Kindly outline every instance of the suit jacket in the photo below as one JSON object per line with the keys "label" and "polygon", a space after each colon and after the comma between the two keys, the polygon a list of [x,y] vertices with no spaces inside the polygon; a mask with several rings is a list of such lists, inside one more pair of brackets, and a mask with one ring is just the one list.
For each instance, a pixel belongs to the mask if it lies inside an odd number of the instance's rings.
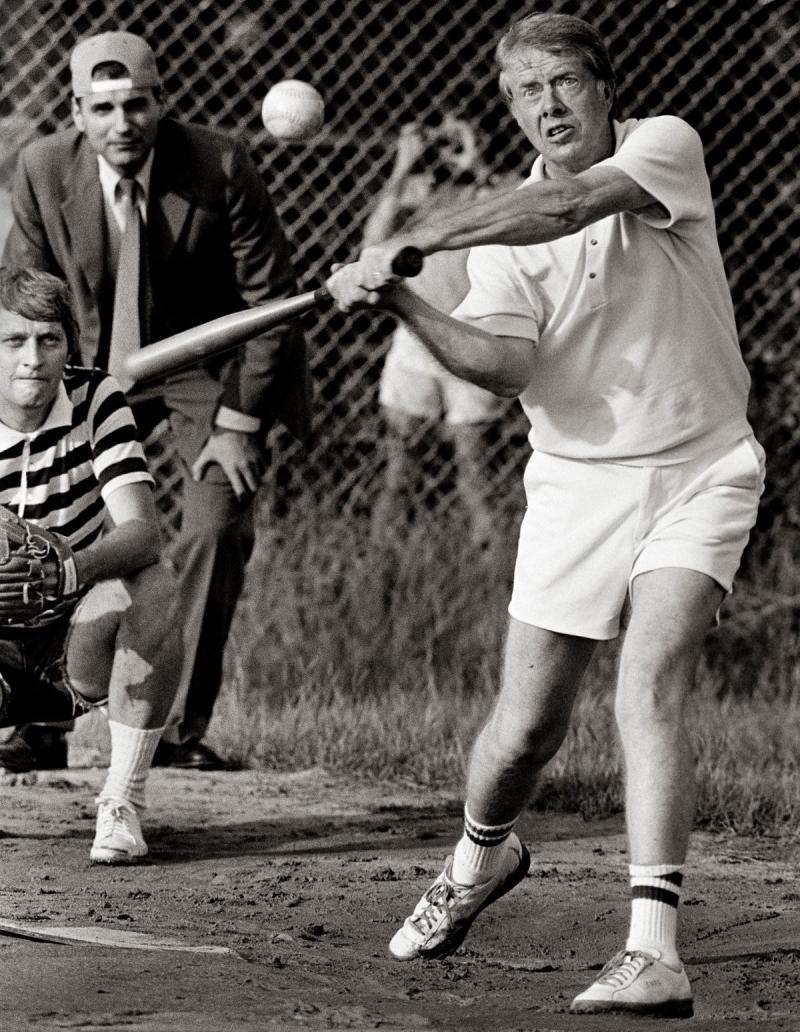
{"label": "suit jacket", "polygon": [[[238,142],[218,132],[165,118],[161,121],[155,145],[147,214],[148,256],[152,297],[149,316],[151,342],[225,314],[298,293],[286,240],[266,186],[252,160]],[[107,361],[112,319],[114,283],[107,270],[107,224],[96,156],[80,133],[73,128],[36,141],[24,148],[18,160],[13,193],[14,224],[5,245],[4,263],[39,268],[65,278],[72,290],[80,332],[80,363],[90,366]],[[310,383],[304,339],[297,323],[262,333],[237,351],[168,378],[160,392],[167,406],[204,426],[196,444],[199,450],[220,404],[260,418],[265,432],[277,416],[296,437],[305,437],[310,427]]]}

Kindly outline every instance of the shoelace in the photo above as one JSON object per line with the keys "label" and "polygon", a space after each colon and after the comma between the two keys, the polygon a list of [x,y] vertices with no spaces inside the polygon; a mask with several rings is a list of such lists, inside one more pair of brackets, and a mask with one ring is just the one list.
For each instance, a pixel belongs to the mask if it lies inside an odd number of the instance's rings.
{"label": "shoelace", "polygon": [[430,888],[426,896],[429,905],[418,915],[413,919],[413,923],[424,932],[429,932],[436,926],[442,913],[449,918],[449,905],[451,900],[456,900],[459,895],[459,886],[444,879]]}
{"label": "shoelace", "polygon": [[117,824],[121,825],[121,830],[132,839],[133,837],[128,826],[126,808],[121,804],[114,802],[104,802],[99,804],[98,809],[100,812],[99,830],[102,837],[107,837],[112,835]]}
{"label": "shoelace", "polygon": [[639,951],[621,951],[609,961],[603,969],[600,976],[597,980],[598,984],[607,984],[614,988],[622,988],[631,981],[647,967],[653,964],[654,960],[649,954]]}

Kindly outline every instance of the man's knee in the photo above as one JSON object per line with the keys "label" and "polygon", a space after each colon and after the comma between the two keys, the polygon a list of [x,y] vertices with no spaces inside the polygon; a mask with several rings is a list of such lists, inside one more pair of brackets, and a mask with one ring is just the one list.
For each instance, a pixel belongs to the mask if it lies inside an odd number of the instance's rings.
{"label": "man's knee", "polygon": [[596,645],[590,640],[556,633],[516,620],[512,617],[509,622],[504,652],[503,683],[497,703],[483,733],[486,746],[499,760],[504,756],[541,766],[554,756],[564,739],[569,725],[573,703],[585,669]]}
{"label": "man's knee", "polygon": [[691,672],[681,665],[645,658],[625,661],[621,666],[615,702],[615,718],[623,739],[636,739],[656,733],[677,731],[683,726],[684,702],[693,678]]}
{"label": "man's knee", "polygon": [[523,721],[519,714],[498,706],[492,714],[481,735],[481,747],[491,756],[494,763],[506,767],[512,767],[520,765],[538,767],[542,766],[555,756],[565,737],[568,725],[568,719],[559,714],[533,713],[528,721]]}
{"label": "man's knee", "polygon": [[183,621],[175,577],[167,566],[160,563],[143,569],[124,581],[132,602],[122,616],[114,644],[113,665],[108,691],[110,696],[120,690],[136,701],[150,697],[154,690],[162,697],[165,693],[171,698],[177,685],[183,658],[182,628]]}
{"label": "man's knee", "polygon": [[164,564],[157,563],[126,577],[100,582],[84,597],[73,615],[66,645],[66,669],[70,682],[80,695],[92,701],[101,700],[108,695],[112,672],[121,670],[121,657],[128,657],[131,669],[126,676],[135,680],[145,678],[155,666],[179,664],[182,620],[178,609],[175,577]]}
{"label": "man's knee", "polygon": [[130,598],[130,609],[137,610],[144,606],[152,604],[161,603],[170,597],[170,593],[174,591],[175,583],[175,577],[169,566],[161,562],[150,565],[120,579]]}
{"label": "man's knee", "polygon": [[165,563],[156,563],[125,578],[121,582],[131,602],[121,615],[115,647],[134,647],[139,655],[147,659],[157,658],[160,651],[168,646],[176,635],[172,632],[181,627],[182,622],[177,590],[177,580],[172,570]]}

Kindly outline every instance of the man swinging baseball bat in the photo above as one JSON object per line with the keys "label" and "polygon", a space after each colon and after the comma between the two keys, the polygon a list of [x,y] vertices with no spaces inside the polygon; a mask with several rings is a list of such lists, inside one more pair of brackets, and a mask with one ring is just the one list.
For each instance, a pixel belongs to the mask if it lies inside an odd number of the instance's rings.
{"label": "man swinging baseball bat", "polygon": [[[238,346],[265,329],[281,324],[315,307],[329,298],[326,288],[322,287],[292,297],[278,300],[226,315],[202,324],[145,347],[127,357],[125,368],[127,376],[136,383],[159,379]],[[417,275],[422,267],[422,254],[414,248],[405,248],[397,256],[392,267],[396,276],[405,278]]]}

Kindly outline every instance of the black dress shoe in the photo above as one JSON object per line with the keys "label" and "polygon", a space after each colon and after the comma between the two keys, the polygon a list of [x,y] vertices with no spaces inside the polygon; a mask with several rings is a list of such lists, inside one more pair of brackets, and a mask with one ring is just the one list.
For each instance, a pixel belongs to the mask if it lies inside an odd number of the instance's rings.
{"label": "black dress shoe", "polygon": [[198,739],[191,739],[177,745],[161,741],[156,750],[152,766],[169,767],[180,769],[201,770],[232,770],[237,769],[235,765],[228,761],[224,760],[208,746]]}
{"label": "black dress shoe", "polygon": [[0,743],[0,770],[10,773],[25,773],[35,770],[67,769],[68,761],[68,749],[66,735],[61,729],[27,725],[16,729],[13,735],[4,743]]}

